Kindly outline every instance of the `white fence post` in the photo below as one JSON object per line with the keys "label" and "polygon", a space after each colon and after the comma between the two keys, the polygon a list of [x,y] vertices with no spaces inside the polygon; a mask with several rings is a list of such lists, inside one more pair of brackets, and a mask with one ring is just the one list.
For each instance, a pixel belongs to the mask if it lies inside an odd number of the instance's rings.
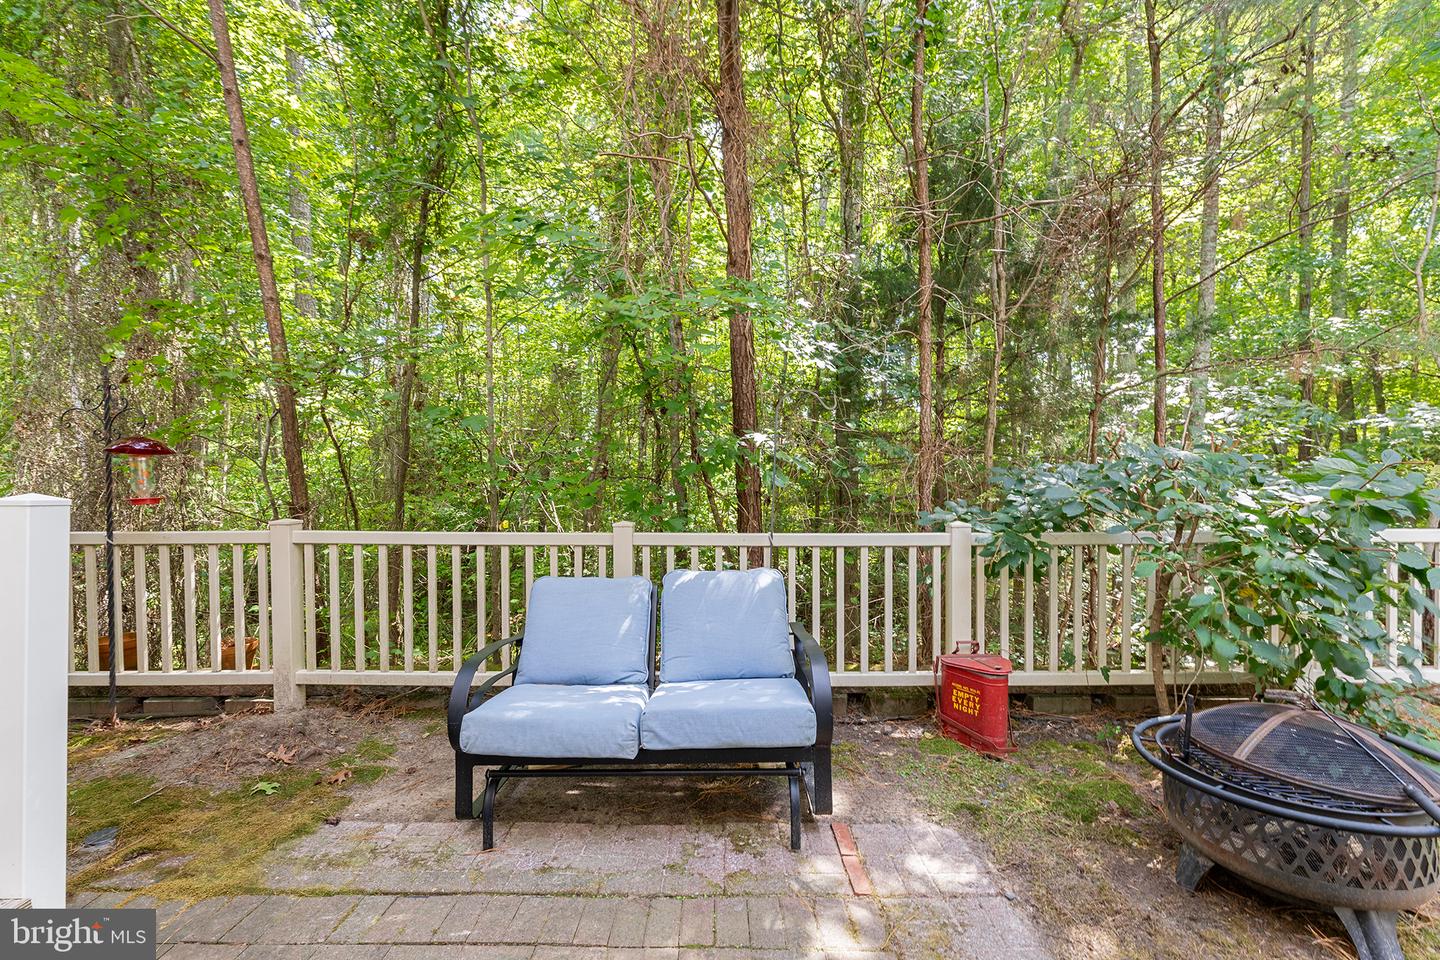
{"label": "white fence post", "polygon": [[[963,646],[965,652],[977,652],[974,643],[971,589],[973,584],[972,565],[973,534],[970,524],[956,521],[947,524],[947,531],[950,536],[948,566],[949,620],[946,647],[947,654],[957,652]],[[985,598],[981,597],[976,601],[983,603]]]}
{"label": "white fence post", "polygon": [[634,523],[630,521],[621,521],[613,524],[613,552],[612,569],[614,578],[630,577],[634,575]]}
{"label": "white fence post", "polygon": [[282,519],[269,522],[270,542],[271,657],[274,691],[274,708],[277,713],[304,709],[306,697],[305,687],[295,682],[296,669],[303,663],[300,603],[301,599],[300,565],[297,561],[297,550],[293,537],[302,526],[298,519]]}
{"label": "white fence post", "polygon": [[67,706],[71,645],[70,574],[70,500],[30,494],[0,498],[0,609],[5,615],[0,632],[0,731],[0,767],[6,782],[0,788],[0,899],[29,900],[36,909],[64,908],[66,898]]}

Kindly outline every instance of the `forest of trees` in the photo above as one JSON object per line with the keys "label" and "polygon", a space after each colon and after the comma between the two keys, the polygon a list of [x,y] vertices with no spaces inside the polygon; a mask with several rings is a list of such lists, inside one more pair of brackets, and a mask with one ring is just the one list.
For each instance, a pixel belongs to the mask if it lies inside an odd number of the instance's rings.
{"label": "forest of trees", "polygon": [[712,5],[664,0],[10,0],[0,23],[0,310],[9,367],[0,387],[2,485],[75,497],[77,525],[97,524],[104,466],[92,427],[64,411],[92,400],[107,361],[129,405],[122,429],[162,436],[185,455],[166,465],[167,504],[141,522],[164,527],[246,527],[289,514],[326,528],[583,529],[631,518],[647,529],[903,529],[946,498],[984,499],[991,467],[1107,459],[1132,442],[1261,452],[1288,466],[1343,447],[1392,448],[1435,471],[1440,459],[1440,236],[1440,7],[1431,0],[716,0]]}

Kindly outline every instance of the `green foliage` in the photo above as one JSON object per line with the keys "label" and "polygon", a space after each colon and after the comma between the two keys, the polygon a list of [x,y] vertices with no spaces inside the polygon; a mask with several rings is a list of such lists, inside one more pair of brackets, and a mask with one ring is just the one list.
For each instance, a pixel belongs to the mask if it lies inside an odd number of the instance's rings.
{"label": "green foliage", "polygon": [[[730,526],[735,512],[734,461],[758,447],[779,529],[873,529],[912,525],[918,418],[915,225],[907,159],[912,2],[747,4],[744,20],[754,281],[727,281],[726,218],[712,82],[716,68],[713,11],[703,6],[564,0],[537,7],[381,0],[226,1],[300,405],[301,444],[319,527],[390,527],[403,491],[406,525],[418,528],[593,528],[623,517],[655,530]],[[1231,4],[1228,42],[1212,36],[1213,4],[1175,0],[1162,56],[1171,440],[1271,455],[1283,469],[1314,451],[1397,449],[1421,464],[1440,460],[1440,382],[1432,375],[1435,323],[1419,324],[1416,266],[1434,304],[1440,251],[1421,262],[1434,195],[1440,11],[1423,0],[1319,4],[1311,52],[1294,3]],[[113,357],[131,404],[122,428],[161,434],[186,455],[166,465],[170,501],[121,523],[213,528],[254,525],[286,511],[269,346],[219,89],[204,4],[159,0],[121,11],[101,0],[13,0],[0,19],[0,316],[8,375],[0,379],[0,486],[75,497],[78,524],[95,527],[100,478],[92,437],[59,421]],[[1136,7],[1001,1],[980,6],[930,5],[927,99],[935,223],[937,397],[944,460],[938,499],[973,496],[986,485],[980,452],[990,372],[998,367],[996,463],[1026,464],[1089,457],[1092,411],[1097,458],[1152,434],[1146,187],[1147,113]],[[1212,65],[1227,79],[1214,317],[1199,318],[1201,201]],[[732,434],[729,318],[744,306],[754,326],[761,438]],[[1307,56],[1314,62],[1313,230],[1299,231],[1297,134]],[[400,369],[417,362],[407,488],[398,492]],[[416,239],[425,239],[415,331],[408,323]],[[1343,102],[1348,61],[1364,67],[1353,102]],[[1000,276],[1012,292],[1003,331],[994,301]],[[1315,280],[1308,315],[1299,309],[1302,268]],[[1203,383],[1208,410],[1179,416]],[[1339,233],[1342,183],[1349,209],[1343,254]],[[426,237],[419,238],[420,196],[429,197]]]}
{"label": "green foliage", "polygon": [[[1409,468],[1391,451],[1374,463],[1351,451],[1317,459],[1303,469],[1283,474],[1265,457],[1227,452],[1194,452],[1152,446],[1128,448],[1114,460],[997,471],[997,506],[990,510],[955,501],[925,519],[931,523],[963,518],[994,537],[981,551],[999,565],[1018,570],[1028,561],[1042,569],[1050,562],[1046,534],[1070,530],[1129,535],[1135,541],[1135,577],[1156,577],[1158,595],[1167,597],[1147,637],[1226,666],[1239,665],[1265,686],[1288,687],[1301,681],[1322,701],[1392,719],[1406,707],[1396,698],[1421,682],[1413,647],[1392,644],[1376,599],[1391,598],[1403,609],[1438,614],[1428,593],[1440,586],[1440,574],[1420,549],[1388,546],[1381,534],[1386,528],[1424,526],[1440,509],[1440,495],[1423,473]],[[1394,666],[1379,683],[1374,667]]]}

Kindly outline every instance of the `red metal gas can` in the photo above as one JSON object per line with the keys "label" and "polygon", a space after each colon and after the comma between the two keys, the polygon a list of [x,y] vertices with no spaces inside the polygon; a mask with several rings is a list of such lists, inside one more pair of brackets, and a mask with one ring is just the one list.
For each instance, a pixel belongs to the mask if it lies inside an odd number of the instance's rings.
{"label": "red metal gas can", "polygon": [[997,756],[1015,752],[1008,735],[1008,683],[1012,666],[1009,660],[997,655],[952,654],[938,657],[935,667],[935,685],[937,713],[943,734],[980,752]]}

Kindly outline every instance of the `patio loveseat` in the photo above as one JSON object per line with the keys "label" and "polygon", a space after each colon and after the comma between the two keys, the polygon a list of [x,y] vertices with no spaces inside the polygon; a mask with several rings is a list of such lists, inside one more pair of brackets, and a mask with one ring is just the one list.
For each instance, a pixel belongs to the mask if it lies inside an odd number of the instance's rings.
{"label": "patio loveseat", "polygon": [[[828,665],[818,643],[799,623],[787,623],[784,580],[776,570],[672,571],[664,578],[659,599],[660,655],[656,663],[656,591],[640,576],[622,579],[542,577],[532,584],[524,633],[488,645],[463,663],[450,696],[447,726],[456,761],[456,817],[475,817],[474,770],[486,767],[482,812],[484,849],[493,848],[493,814],[497,790],[505,780],[530,777],[669,776],[699,777],[782,776],[789,785],[791,848],[799,850],[802,790],[813,814],[830,813],[832,710]],[[479,668],[508,644],[516,650],[511,666],[473,686]],[[494,696],[486,696],[507,676],[513,683]]]}

